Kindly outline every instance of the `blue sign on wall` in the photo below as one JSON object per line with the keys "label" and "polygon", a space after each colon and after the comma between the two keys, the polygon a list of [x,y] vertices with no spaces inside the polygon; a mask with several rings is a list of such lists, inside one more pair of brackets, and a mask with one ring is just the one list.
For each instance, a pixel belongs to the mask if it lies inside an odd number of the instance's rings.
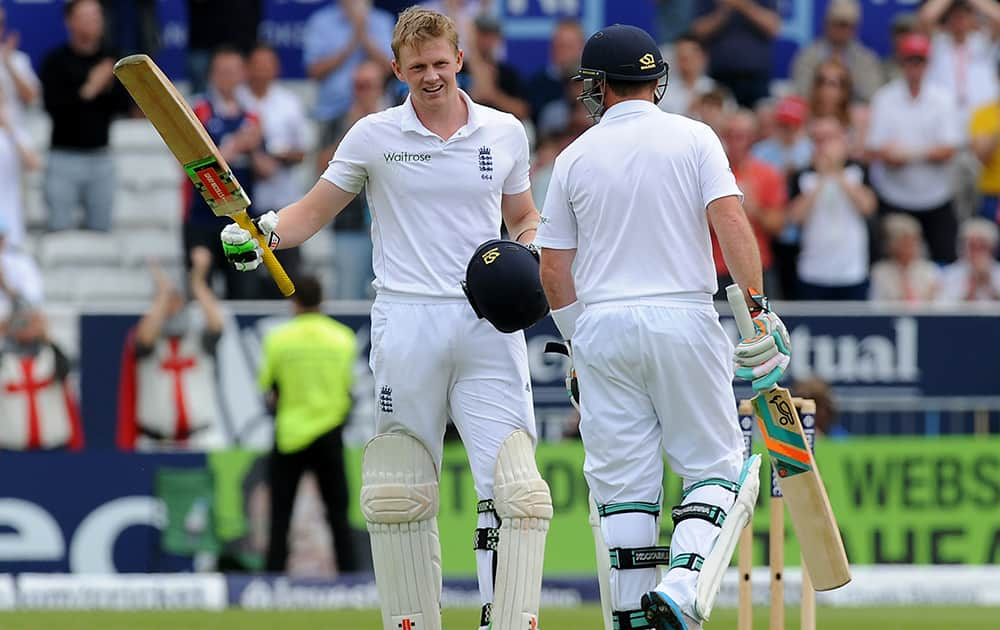
{"label": "blue sign on wall", "polygon": [[154,495],[154,476],[160,467],[183,468],[205,468],[206,458],[201,454],[142,455],[98,451],[76,454],[4,453],[0,461],[0,572],[71,572],[94,573],[166,571],[190,571],[192,559],[159,553],[162,510]]}

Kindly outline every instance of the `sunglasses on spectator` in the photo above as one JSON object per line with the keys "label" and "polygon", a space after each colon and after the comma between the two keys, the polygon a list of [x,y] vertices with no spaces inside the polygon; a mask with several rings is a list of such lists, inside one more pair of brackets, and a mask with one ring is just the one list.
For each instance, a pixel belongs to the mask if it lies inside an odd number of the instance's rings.
{"label": "sunglasses on spectator", "polygon": [[855,27],[855,23],[850,21],[844,20],[834,20],[829,23],[834,27],[844,29],[852,29]]}
{"label": "sunglasses on spectator", "polygon": [[925,57],[915,56],[910,56],[902,58],[902,63],[905,65],[924,65],[927,60]]}
{"label": "sunglasses on spectator", "polygon": [[835,77],[827,76],[818,76],[815,83],[819,86],[823,86],[844,87],[847,78],[839,76]]}

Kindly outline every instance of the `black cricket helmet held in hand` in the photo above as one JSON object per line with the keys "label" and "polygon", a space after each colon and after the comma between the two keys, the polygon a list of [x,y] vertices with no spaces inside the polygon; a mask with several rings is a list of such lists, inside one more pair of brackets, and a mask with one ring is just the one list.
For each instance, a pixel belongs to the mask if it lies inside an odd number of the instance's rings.
{"label": "black cricket helmet held in hand", "polygon": [[537,322],[548,314],[549,306],[541,285],[538,258],[528,247],[514,241],[496,239],[480,244],[467,265],[466,280],[461,285],[472,307],[479,318],[484,318],[501,332],[509,333],[524,329]]}
{"label": "black cricket helmet held in hand", "polygon": [[654,39],[643,29],[629,25],[616,24],[602,29],[590,37],[583,49],[579,74],[574,78],[583,82],[583,90],[579,98],[586,108],[591,118],[597,120],[604,113],[604,95],[607,81],[638,82],[658,80],[653,102],[659,103],[667,87],[668,67]]}

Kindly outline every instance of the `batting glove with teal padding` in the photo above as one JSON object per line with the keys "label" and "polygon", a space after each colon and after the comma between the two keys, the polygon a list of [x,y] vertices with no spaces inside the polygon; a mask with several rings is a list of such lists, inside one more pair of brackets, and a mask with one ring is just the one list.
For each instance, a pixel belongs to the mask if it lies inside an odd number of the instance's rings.
{"label": "batting glove with teal padding", "polygon": [[[257,269],[263,262],[262,251],[258,242],[252,236],[249,231],[245,230],[235,223],[230,223],[221,232],[222,245],[225,258],[239,271],[251,271]],[[265,238],[272,250],[276,248],[279,240],[275,232],[278,222],[278,214],[271,210],[253,221],[258,229]]]}
{"label": "batting glove with teal padding", "polygon": [[769,309],[768,300],[757,290],[749,289],[748,293],[756,306],[751,311],[755,332],[754,336],[741,339],[734,352],[734,356],[736,367],[735,374],[737,378],[750,381],[754,391],[766,391],[778,383],[783,376],[790,361],[791,345],[787,330],[780,318]]}

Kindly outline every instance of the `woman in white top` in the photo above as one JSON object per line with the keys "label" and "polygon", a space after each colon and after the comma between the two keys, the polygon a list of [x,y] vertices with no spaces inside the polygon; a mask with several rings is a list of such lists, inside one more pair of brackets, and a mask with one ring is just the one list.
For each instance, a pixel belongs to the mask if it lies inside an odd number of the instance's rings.
{"label": "woman in white top", "polygon": [[940,272],[937,266],[926,258],[926,250],[919,221],[911,216],[897,213],[887,216],[883,223],[883,227],[889,258],[874,264],[871,274],[871,299],[877,301],[902,301],[910,303],[920,303],[934,300],[938,288]]}

